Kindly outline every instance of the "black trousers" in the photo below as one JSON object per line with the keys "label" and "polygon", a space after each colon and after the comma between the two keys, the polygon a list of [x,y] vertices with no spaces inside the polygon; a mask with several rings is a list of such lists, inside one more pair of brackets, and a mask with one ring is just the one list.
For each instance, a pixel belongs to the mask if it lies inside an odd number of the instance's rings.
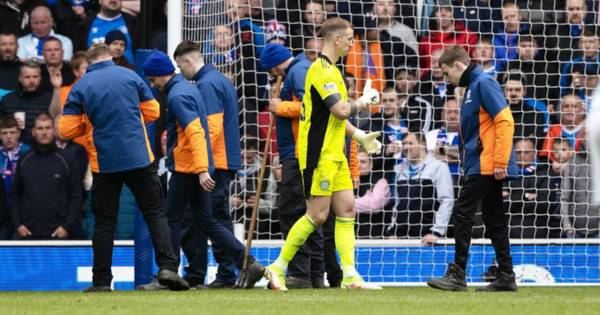
{"label": "black trousers", "polygon": [[134,195],[138,206],[148,226],[153,244],[156,262],[160,269],[166,269],[177,272],[178,260],[172,248],[171,241],[171,234],[166,215],[163,190],[154,167],[149,166],[144,168],[114,173],[94,173],[92,189],[92,210],[95,217],[95,226],[92,240],[94,257],[93,262],[93,284],[97,286],[109,286],[112,280],[111,269],[115,229],[118,215],[120,193],[124,182],[128,186]]}
{"label": "black trousers", "polygon": [[[169,190],[167,195],[168,223],[171,229],[173,248],[179,249],[181,245],[184,208],[190,203],[194,216],[194,223],[198,229],[208,237],[214,244],[218,244],[226,254],[233,258],[237,267],[241,269],[243,263],[244,247],[235,237],[232,231],[216,219],[212,211],[210,193],[204,190],[200,185],[196,174],[187,174],[175,172],[171,175],[169,183]],[[249,263],[253,262],[253,258],[250,258]]]}
{"label": "black trousers", "polygon": [[[182,243],[182,248],[188,260],[188,267],[185,268],[186,272],[186,278],[193,278],[203,283],[207,270],[207,237],[193,221],[193,213],[186,211]],[[229,206],[229,188],[231,180],[236,173],[233,171],[216,169],[212,178],[215,182],[215,186],[210,195],[212,210],[214,217],[229,230],[233,232],[233,226]],[[228,284],[235,284],[236,278],[236,265],[233,257],[227,254],[219,244],[213,242],[213,254],[218,265],[216,279]]]}
{"label": "black trousers", "polygon": [[510,250],[507,215],[503,207],[502,188],[504,182],[495,180],[493,176],[467,176],[464,181],[457,201],[454,206],[453,212],[453,216],[455,231],[455,262],[466,271],[469,247],[471,243],[473,220],[477,208],[480,202],[482,207],[482,217],[486,230],[486,235],[490,238],[496,254],[496,258],[499,265],[499,270],[509,273],[513,272],[512,258],[510,254]]}
{"label": "black trousers", "polygon": [[[293,224],[306,213],[306,202],[303,190],[302,179],[299,168],[298,161],[294,160],[286,160],[282,162],[282,178],[279,189],[280,189],[277,204],[279,211],[279,219],[281,231],[286,239]],[[307,240],[294,257],[289,263],[288,268],[288,275],[294,277],[306,280],[318,279],[322,280],[325,273],[323,243],[323,230],[319,228],[309,236]]]}

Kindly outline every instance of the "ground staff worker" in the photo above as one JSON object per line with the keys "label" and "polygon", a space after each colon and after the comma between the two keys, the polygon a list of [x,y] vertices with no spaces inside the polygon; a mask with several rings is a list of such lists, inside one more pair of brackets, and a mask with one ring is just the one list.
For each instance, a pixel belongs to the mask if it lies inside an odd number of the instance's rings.
{"label": "ground staff worker", "polygon": [[90,166],[93,174],[92,197],[92,210],[95,217],[95,226],[92,240],[94,256],[93,267],[93,285],[83,292],[102,292],[111,291],[112,276],[111,272],[113,241],[119,203],[119,198],[123,183],[126,183],[133,193],[150,231],[156,256],[156,262],[160,270],[157,277],[159,283],[173,290],[184,290],[190,287],[177,273],[178,269],[177,260],[171,245],[171,234],[165,213],[162,188],[152,163],[154,159],[144,124],[156,120],[159,116],[159,106],[148,87],[137,74],[128,69],[113,64],[110,48],[103,44],[94,45],[87,53],[90,65],[86,74],[73,87],[68,97],[62,115],[58,117],[59,132],[64,138],[71,139],[85,134],[85,126],[89,124],[93,130],[91,139]]}
{"label": "ground staff worker", "polygon": [[444,277],[429,280],[428,285],[438,289],[456,291],[466,291],[465,273],[475,211],[481,201],[483,222],[490,236],[499,266],[495,281],[478,291],[517,291],[511,256],[506,212],[503,208],[502,188],[504,180],[516,175],[517,171],[513,147],[514,121],[499,84],[490,76],[484,73],[480,66],[471,65],[467,52],[459,46],[451,46],[445,50],[439,60],[439,64],[444,74],[453,85],[466,88],[460,111],[460,139],[461,161],[465,178],[460,194],[453,211],[455,231],[455,262],[450,264]]}
{"label": "ground staff worker", "polygon": [[[299,122],[304,94],[306,74],[312,62],[308,60],[303,53],[293,57],[289,49],[280,44],[270,43],[262,51],[260,57],[260,65],[263,71],[269,71],[273,77],[282,76],[284,80],[279,98],[271,98],[269,108],[275,117],[280,162],[282,166],[282,175],[277,202],[280,226],[285,238],[294,223],[306,213],[306,203],[303,190],[302,179],[298,163],[296,145]],[[305,244],[301,247],[288,266],[288,276],[285,283],[288,288],[323,288],[324,262],[322,229],[319,228],[309,236]]]}
{"label": "ground staff worker", "polygon": [[[207,133],[208,126],[203,98],[198,89],[185,80],[182,75],[174,75],[175,68],[167,55],[160,51],[155,51],[144,63],[142,67],[152,85],[167,93],[167,165],[172,174],[169,181],[169,187],[167,195],[167,203],[169,223],[172,231],[173,247],[178,251],[180,247],[181,237],[181,228],[184,210],[189,203],[194,214],[194,222],[200,231],[209,237],[214,243],[218,243],[229,257],[233,257],[238,268],[242,270],[245,247],[234,237],[233,232],[215,218],[211,206],[211,192],[215,187],[215,182],[210,174],[213,167],[212,151]],[[255,282],[263,277],[264,269],[254,257],[250,255],[247,268],[249,279],[245,287],[253,287]]]}
{"label": "ground staff worker", "polygon": [[[215,186],[211,193],[211,205],[214,216],[226,227],[233,232],[233,226],[229,206],[229,189],[231,180],[241,167],[241,156],[239,122],[239,107],[236,89],[229,79],[228,79],[211,64],[205,64],[199,47],[196,43],[189,41],[184,41],[177,46],[173,55],[182,73],[187,79],[195,81],[196,86],[203,98],[206,108],[206,113],[215,170],[213,176]],[[226,254],[217,240],[213,240],[213,253],[219,265],[215,281],[209,284],[209,288],[221,288],[234,286],[236,278],[235,268],[236,270],[235,258]],[[207,266],[189,266],[194,270],[201,270]],[[190,233],[194,233],[194,229],[189,229]]]}

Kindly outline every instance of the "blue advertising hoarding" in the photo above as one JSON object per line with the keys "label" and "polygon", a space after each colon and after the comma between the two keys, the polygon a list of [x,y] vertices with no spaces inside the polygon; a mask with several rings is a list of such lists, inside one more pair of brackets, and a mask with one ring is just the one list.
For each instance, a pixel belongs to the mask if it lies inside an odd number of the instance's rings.
{"label": "blue advertising hoarding", "polygon": [[[50,246],[0,246],[0,291],[31,290],[81,290],[91,284],[92,251],[90,246]],[[600,284],[600,246],[596,244],[579,244],[541,245],[513,245],[511,249],[518,279],[522,282],[545,284]],[[454,248],[451,244],[431,247],[407,246],[358,246],[356,259],[359,272],[364,276],[365,280],[390,285],[406,285],[422,283],[432,276],[444,275],[447,263],[452,260]],[[134,249],[131,245],[115,246],[113,260],[114,288],[118,290],[128,290],[134,288]],[[469,259],[468,282],[483,282],[482,275],[493,262],[494,252],[490,245],[472,245]],[[279,252],[279,247],[265,246],[255,247],[251,251],[264,265],[274,260]],[[210,254],[209,266],[214,268],[215,263]]]}

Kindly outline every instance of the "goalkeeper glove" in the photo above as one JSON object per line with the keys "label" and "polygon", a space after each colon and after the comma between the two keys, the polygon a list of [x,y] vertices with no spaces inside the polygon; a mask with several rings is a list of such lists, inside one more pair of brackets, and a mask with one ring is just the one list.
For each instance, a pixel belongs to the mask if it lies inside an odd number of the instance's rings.
{"label": "goalkeeper glove", "polygon": [[369,78],[366,82],[362,95],[358,100],[359,106],[362,108],[360,109],[365,108],[369,106],[375,105],[379,103],[379,92],[371,87],[372,83],[370,79]]}
{"label": "goalkeeper glove", "polygon": [[358,128],[352,135],[352,138],[357,141],[364,150],[369,154],[380,154],[382,148],[382,144],[377,139],[381,134],[381,132],[373,132],[368,134]]}

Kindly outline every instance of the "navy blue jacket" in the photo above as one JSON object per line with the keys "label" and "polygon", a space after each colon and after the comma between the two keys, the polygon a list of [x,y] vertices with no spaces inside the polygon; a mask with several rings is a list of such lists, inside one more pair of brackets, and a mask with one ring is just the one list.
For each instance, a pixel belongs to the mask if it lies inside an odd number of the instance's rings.
{"label": "navy blue jacket", "polygon": [[305,91],[305,81],[308,70],[312,62],[308,60],[304,54],[299,54],[293,60],[286,70],[286,76],[281,91],[280,96],[282,103],[278,106],[276,116],[277,140],[279,151],[279,157],[281,162],[288,160],[296,159],[296,144],[301,106],[301,100],[303,99]]}

